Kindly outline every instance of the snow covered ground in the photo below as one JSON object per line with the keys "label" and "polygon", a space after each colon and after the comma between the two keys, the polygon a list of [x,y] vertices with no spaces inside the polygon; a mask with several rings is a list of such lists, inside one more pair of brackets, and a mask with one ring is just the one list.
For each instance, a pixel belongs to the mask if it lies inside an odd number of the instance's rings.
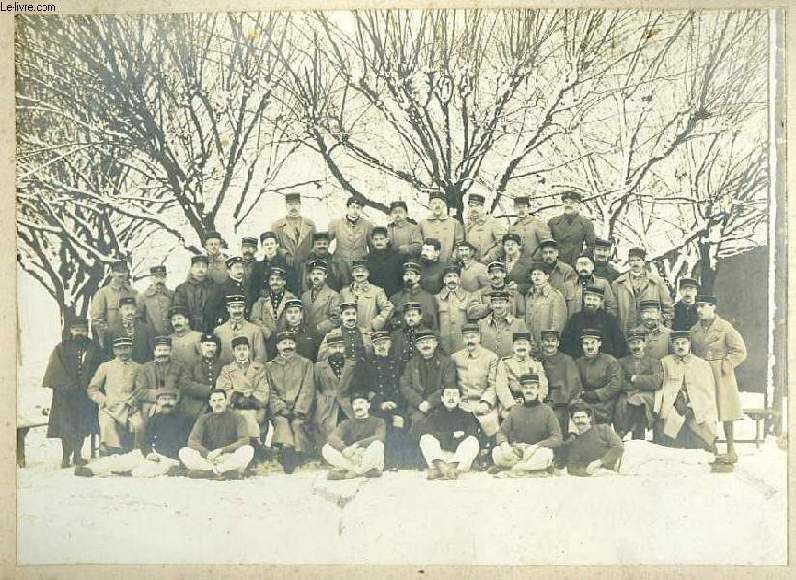
{"label": "snow covered ground", "polygon": [[740,463],[733,474],[694,473],[636,477],[616,476],[585,479],[566,476],[526,479],[497,479],[484,473],[467,474],[457,481],[427,482],[422,472],[392,472],[377,480],[327,481],[323,471],[306,469],[288,477],[281,473],[228,482],[168,478],[146,481],[123,478],[76,478],[71,471],[58,469],[59,449],[40,429],[30,432],[28,446],[29,468],[18,470],[19,564],[90,563],[147,563],[406,564],[414,565],[473,564],[785,564],[787,560],[787,456],[772,437],[762,446],[740,445]]}

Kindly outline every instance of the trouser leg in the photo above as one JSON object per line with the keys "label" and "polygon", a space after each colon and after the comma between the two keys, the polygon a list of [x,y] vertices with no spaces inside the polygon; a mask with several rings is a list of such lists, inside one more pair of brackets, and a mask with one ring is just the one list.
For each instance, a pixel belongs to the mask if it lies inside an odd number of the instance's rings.
{"label": "trouser leg", "polygon": [[422,454],[429,468],[434,467],[433,461],[438,460],[443,460],[443,452],[438,439],[432,435],[428,434],[425,434],[420,437],[419,446]]}
{"label": "trouser leg", "polygon": [[325,444],[321,450],[323,458],[334,468],[349,471],[354,471],[358,466],[351,460],[343,456],[340,451],[328,444]]}
{"label": "trouser leg", "polygon": [[132,470],[132,477],[149,478],[162,476],[166,475],[171,468],[179,465],[180,461],[162,456],[161,455],[159,461],[154,461],[146,460]]}
{"label": "trouser leg", "polygon": [[492,450],[492,456],[494,464],[499,467],[506,468],[512,468],[520,459],[514,451],[514,446],[508,453],[504,452],[502,445],[497,445]]}
{"label": "trouser leg", "polygon": [[101,458],[88,464],[87,467],[93,474],[98,476],[109,475],[116,472],[132,471],[146,461],[140,450],[134,450],[128,453],[119,455],[113,455]]}
{"label": "trouser leg", "polygon": [[196,450],[188,447],[180,448],[179,457],[182,462],[188,470],[207,471],[212,471],[213,467],[213,463],[201,456],[201,454]]}
{"label": "trouser leg", "polygon": [[122,435],[126,430],[125,426],[120,423],[107,413],[100,410],[98,415],[100,434],[100,439],[102,444],[109,448],[117,448],[121,447],[121,441]]}
{"label": "trouser leg", "polygon": [[232,453],[222,455],[219,462],[215,464],[213,470],[217,473],[221,474],[230,471],[238,471],[242,473],[247,467],[252,460],[254,455],[254,448],[249,445],[244,445],[236,450]]}
{"label": "trouser leg", "polygon": [[144,440],[146,425],[146,418],[144,412],[138,412],[131,416],[129,420],[129,426],[133,436],[133,449],[142,449],[144,446]]}
{"label": "trouser leg", "polygon": [[552,449],[545,447],[537,447],[533,453],[529,453],[526,451],[521,460],[513,468],[514,470],[531,471],[538,471],[546,469],[552,465],[554,455]]}
{"label": "trouser leg", "polygon": [[291,420],[290,425],[293,433],[294,445],[296,452],[306,452],[312,449],[312,444],[308,429],[308,423],[303,419],[295,418]]}
{"label": "trouser leg", "polygon": [[457,447],[454,457],[454,462],[458,463],[457,469],[462,472],[469,471],[473,463],[479,454],[480,448],[477,437],[469,436],[462,441]]}
{"label": "trouser leg", "polygon": [[734,422],[730,421],[724,421],[723,424],[723,429],[724,431],[727,449],[727,453],[735,453],[734,436]]}
{"label": "trouser leg", "polygon": [[384,456],[385,448],[383,443],[377,440],[372,442],[364,451],[361,458],[360,469],[361,474],[375,469],[379,471],[384,471]]}

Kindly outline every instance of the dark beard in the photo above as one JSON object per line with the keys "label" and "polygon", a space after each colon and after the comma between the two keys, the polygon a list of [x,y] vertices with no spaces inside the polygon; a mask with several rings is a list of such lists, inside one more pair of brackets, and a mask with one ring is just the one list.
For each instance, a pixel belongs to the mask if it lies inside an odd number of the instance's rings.
{"label": "dark beard", "polygon": [[89,337],[81,335],[74,337],[73,340],[78,346],[84,347],[88,345],[90,341]]}

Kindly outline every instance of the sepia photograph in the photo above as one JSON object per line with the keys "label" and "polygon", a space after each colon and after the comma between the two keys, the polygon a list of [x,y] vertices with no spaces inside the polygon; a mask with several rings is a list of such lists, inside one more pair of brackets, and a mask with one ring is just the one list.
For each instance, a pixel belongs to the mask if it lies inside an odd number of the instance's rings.
{"label": "sepia photograph", "polygon": [[475,8],[241,11],[219,4],[217,11],[14,15],[14,99],[16,211],[16,556],[19,566],[86,564],[517,566],[784,566],[788,564],[788,342],[785,9]]}

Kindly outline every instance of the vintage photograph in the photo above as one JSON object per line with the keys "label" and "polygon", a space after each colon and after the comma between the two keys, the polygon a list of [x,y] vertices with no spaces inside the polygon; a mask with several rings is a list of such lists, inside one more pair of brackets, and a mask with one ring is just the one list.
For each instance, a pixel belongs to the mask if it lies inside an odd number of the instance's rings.
{"label": "vintage photograph", "polygon": [[674,565],[785,565],[788,561],[786,112],[784,10],[526,9],[207,12],[168,14],[19,15],[15,17],[17,308],[17,556],[19,564]]}

